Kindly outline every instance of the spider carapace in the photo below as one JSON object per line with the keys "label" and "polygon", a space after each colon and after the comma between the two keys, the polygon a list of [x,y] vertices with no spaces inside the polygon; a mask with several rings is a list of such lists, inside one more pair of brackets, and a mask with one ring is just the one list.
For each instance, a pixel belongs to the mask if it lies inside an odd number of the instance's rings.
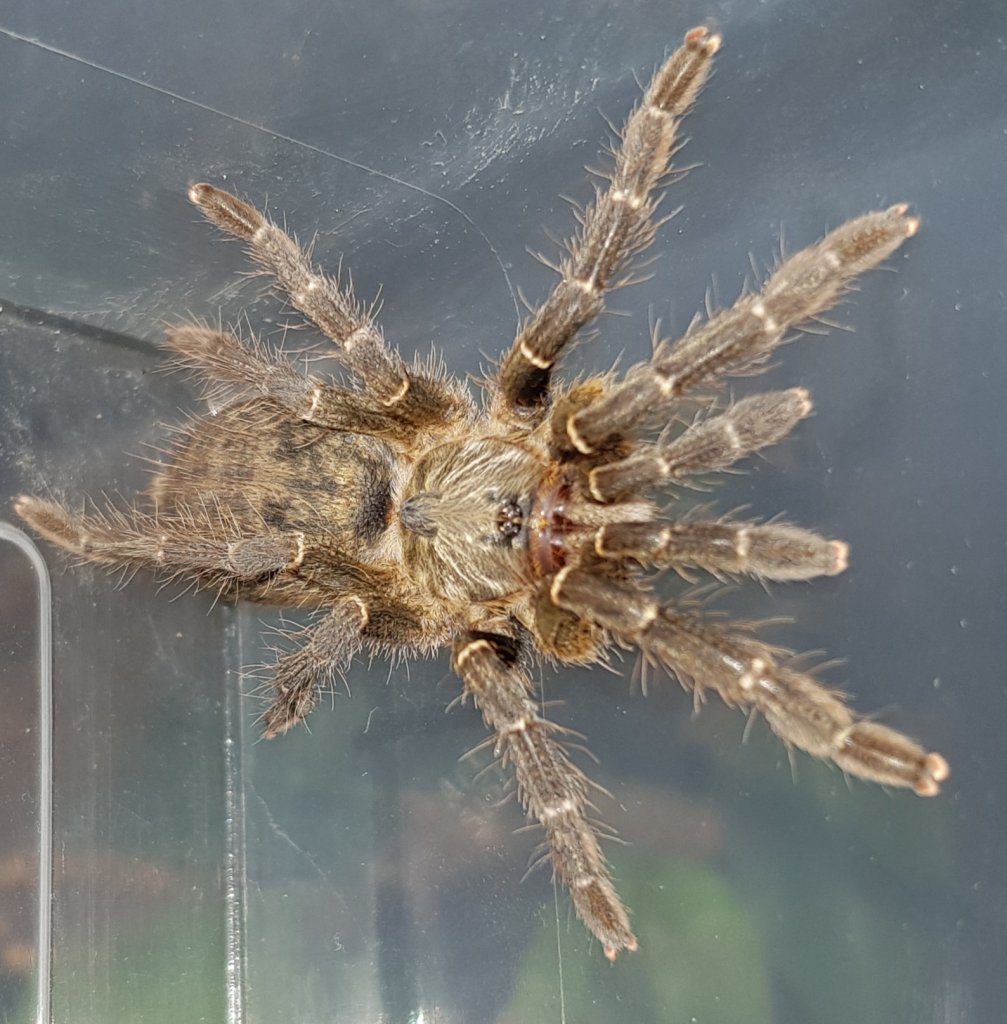
{"label": "spider carapace", "polygon": [[619,376],[608,372],[567,387],[554,382],[552,371],[580,329],[600,315],[607,290],[628,282],[630,258],[651,243],[658,226],[657,191],[670,170],[680,124],[707,77],[721,38],[697,27],[663,65],[621,131],[608,183],[582,211],[546,300],[530,313],[484,389],[481,405],[435,362],[403,362],[346,284],[317,270],[293,239],[249,204],[208,184],[192,185],[189,197],[214,224],[245,241],[252,259],[277,282],[289,301],[330,339],[347,372],[344,381],[304,373],[277,351],[228,330],[190,324],[171,329],[167,344],[178,362],[201,378],[216,408],[185,426],[171,457],[160,466],[146,503],[78,512],[53,501],[21,496],[16,510],[42,536],[85,559],[117,567],[146,567],[220,590],[227,597],[318,610],[300,645],[279,656],[272,672],[273,701],[263,716],[266,735],[276,735],[305,719],[319,691],[361,648],[395,657],[450,647],[462,686],[495,734],[497,753],[513,766],[524,808],[544,829],[549,856],[578,913],[610,958],[638,946],[590,820],[591,786],[539,705],[529,670],[533,658],[576,665],[598,662],[612,646],[635,646],[701,697],[711,690],[730,705],[761,713],[785,743],[836,763],[851,775],[933,796],[949,773],[945,759],[884,725],[858,716],[845,701],[752,632],[703,613],[697,603],[658,597],[654,574],[665,568],[788,582],[838,573],[846,566],[846,545],[793,525],[686,514],[670,519],[653,497],[662,487],[724,469],[786,436],[813,407],[803,388],[767,393],[717,405],[709,393],[723,378],[756,368],[796,327],[832,307],[858,275],[888,258],[919,226],[904,204],[855,218],[781,263],[761,287],[672,340],[656,339],[652,357]]}

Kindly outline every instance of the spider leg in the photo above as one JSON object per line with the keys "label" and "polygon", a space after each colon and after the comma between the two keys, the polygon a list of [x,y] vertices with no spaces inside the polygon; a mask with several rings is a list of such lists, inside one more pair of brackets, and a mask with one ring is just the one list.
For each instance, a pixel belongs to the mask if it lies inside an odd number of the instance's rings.
{"label": "spider leg", "polygon": [[500,366],[494,406],[500,416],[526,424],[540,420],[545,415],[553,366],[579,329],[602,312],[605,291],[620,283],[616,277],[632,255],[651,244],[657,227],[654,216],[658,200],[651,194],[668,172],[680,122],[705,82],[721,39],[700,26],[687,33],[683,46],[671,55],[652,80],[641,103],[625,122],[609,185],[581,215],[581,231],[568,243],[568,253],[559,267],[561,278],[545,301],[524,324]]}
{"label": "spider leg", "polygon": [[274,701],[263,717],[266,737],[278,736],[303,719],[314,707],[318,685],[334,672],[341,671],[364,641],[378,652],[435,647],[446,640],[426,609],[413,607],[393,594],[393,580],[376,570],[354,564],[324,540],[301,532],[240,536],[238,527],[220,507],[174,507],[154,513],[110,508],[87,515],[75,513],[54,502],[21,495],[14,504],[17,514],[49,541],[89,561],[120,568],[150,568],[171,576],[189,576],[201,585],[221,588],[230,596],[287,606],[333,607],[331,612],[309,629],[305,644],[278,659],[273,672]]}
{"label": "spider leg", "polygon": [[664,521],[606,524],[597,530],[594,545],[596,553],[603,558],[618,560],[631,558],[643,564],[680,569],[697,568],[716,575],[749,575],[760,579],[784,582],[806,580],[822,575],[837,575],[846,569],[849,549],[844,542],[825,538],[811,531],[786,523],[761,524],[744,522],[695,520],[683,522]]}
{"label": "spider leg", "polygon": [[554,738],[559,728],[541,717],[533,699],[531,682],[518,664],[513,639],[488,633],[470,632],[455,642],[454,667],[490,728],[497,733],[497,752],[514,767],[523,806],[544,827],[555,873],[569,890],[575,909],[590,931],[603,943],[606,956],[613,960],[621,950],[635,950],[638,943],[629,925],[628,914],[616,892],[594,828],[587,817],[589,780],[571,761],[564,747]]}
{"label": "spider leg", "polygon": [[189,575],[204,585],[228,588],[295,567],[303,560],[305,539],[303,533],[242,536],[223,509],[215,507],[186,508],[178,505],[169,512],[147,513],[137,509],[124,510],[112,508],[86,515],[76,513],[52,501],[21,495],[15,502],[15,512],[43,537],[72,553],[96,563],[125,568],[150,568],[174,575]]}
{"label": "spider leg", "polygon": [[[807,580],[819,575],[834,575],[846,569],[848,546],[787,523],[764,524],[696,520],[683,522],[634,522],[605,524],[595,533],[595,553],[606,559],[630,559],[660,567],[699,568],[715,574],[744,574],[775,581]],[[625,459],[595,467],[589,473],[589,490],[597,501],[610,502],[689,475],[725,469],[744,456],[781,440],[812,408],[805,390],[798,388],[783,392],[759,394],[739,401],[719,415],[702,418],[669,443],[663,441]]]}
{"label": "spider leg", "polygon": [[397,406],[388,407],[374,396],[354,389],[319,380],[298,370],[285,359],[255,342],[247,344],[232,330],[222,331],[196,324],[187,324],[169,329],[165,346],[176,354],[175,365],[192,370],[204,379],[207,399],[223,397],[232,402],[260,396],[271,399],[286,410],[292,418],[330,429],[363,433],[409,445],[417,440],[416,427],[401,417]]}
{"label": "spider leg", "polygon": [[590,618],[620,637],[635,644],[674,673],[684,685],[692,685],[700,695],[706,688],[714,689],[727,704],[759,711],[784,742],[820,758],[832,760],[847,773],[885,785],[909,787],[922,796],[935,796],[950,772],[945,760],[939,753],[929,752],[901,733],[856,715],[836,692],[827,689],[811,676],[780,664],[780,651],[746,635],[732,632],[721,624],[661,602],[646,591],[621,586],[572,566],[562,569],[554,578],[551,591],[555,604]]}
{"label": "spider leg", "polygon": [[787,391],[754,395],[731,405],[721,414],[700,419],[674,439],[643,447],[639,453],[624,459],[594,467],[588,475],[591,495],[600,502],[610,502],[692,475],[726,469],[742,458],[783,439],[813,409],[807,390],[796,388]]}
{"label": "spider leg", "polygon": [[407,367],[397,352],[385,347],[384,339],[371,313],[356,300],[350,288],[316,269],[294,240],[249,204],[220,189],[203,183],[190,186],[189,198],[217,227],[246,241],[251,258],[275,278],[295,308],[311,320],[336,344],[342,360],[364,383],[379,404],[415,429],[456,419],[463,404],[457,389],[436,375]]}
{"label": "spider leg", "polygon": [[680,396],[723,375],[747,371],[763,362],[786,337],[788,330],[832,307],[857,276],[879,264],[917,231],[919,223],[902,203],[885,211],[870,213],[845,223],[816,244],[786,259],[766,282],[760,293],[742,296],[730,309],[724,310],[671,344],[661,341],[650,362],[631,368],[624,380],[585,407],[553,422],[553,443],[557,450],[592,454],[644,427],[662,426],[667,420],[669,405]]}
{"label": "spider leg", "polygon": [[272,738],[287,731],[306,717],[315,708],[319,688],[335,675],[343,673],[362,644],[361,634],[368,621],[369,614],[366,603],[355,597],[348,597],[322,618],[309,626],[299,647],[277,658],[272,674],[273,701],[261,718],[266,738]]}

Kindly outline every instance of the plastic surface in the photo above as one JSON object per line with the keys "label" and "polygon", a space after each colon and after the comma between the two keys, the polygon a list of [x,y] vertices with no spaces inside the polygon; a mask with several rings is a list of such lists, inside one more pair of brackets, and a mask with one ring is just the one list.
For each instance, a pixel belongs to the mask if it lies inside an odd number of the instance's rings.
{"label": "plastic surface", "polygon": [[[21,549],[0,536],[5,667],[0,740],[0,1021],[37,1020],[51,991],[52,1020],[74,1024],[203,1020],[239,1022],[665,1022],[817,1024],[996,1021],[1005,1003],[1005,635],[1004,350],[1006,14],[1001,3],[594,3],[467,5],[452,2],[89,4],[36,0],[5,5],[0,22],[0,519],[17,492],[131,495],[145,485],[141,454],[199,401],[182,380],[156,372],[162,324],[191,315],[234,319],[242,309],[266,333],[291,320],[260,279],[244,278],[240,247],[221,243],[184,200],[190,180],[212,180],[272,209],[333,269],[343,255],[362,297],[383,288],[385,336],[407,354],[438,345],[454,373],[473,373],[512,338],[518,292],[541,298],[552,275],[524,253],[573,227],[560,193],[585,200],[608,118],[620,122],[653,67],[690,26],[712,17],[726,35],[716,73],[689,122],[682,164],[701,163],[665,200],[683,211],[662,231],[649,281],[616,295],[599,334],[570,358],[569,371],[645,358],[650,318],[679,333],[711,293],[726,304],[784,239],[793,250],[861,210],[907,198],[923,216],[923,230],[833,318],[855,330],[796,342],[753,387],[809,386],[818,415],[715,495],[719,506],[787,516],[852,543],[849,573],[809,586],[742,588],[722,602],[740,615],[793,617],[766,634],[784,645],[847,659],[826,677],[948,757],[954,771],[943,796],[929,802],[856,783],[799,755],[794,766],[768,731],[711,702],[697,718],[676,684],[652,684],[650,696],[603,670],[542,675],[555,718],[585,733],[600,763],[591,774],[614,795],[599,810],[629,844],[611,851],[642,947],[610,968],[542,870],[521,881],[534,844],[499,777],[459,758],[485,737],[472,707],[443,711],[458,692],[445,656],[395,669],[363,663],[306,732],[259,744],[248,667],[263,660],[262,622],[279,622],[269,610],[215,606],[208,595],[172,600],[143,575],[128,584],[40,551],[52,569],[53,743],[51,760],[42,746],[43,578]],[[52,853],[51,980],[45,952],[45,860]]]}

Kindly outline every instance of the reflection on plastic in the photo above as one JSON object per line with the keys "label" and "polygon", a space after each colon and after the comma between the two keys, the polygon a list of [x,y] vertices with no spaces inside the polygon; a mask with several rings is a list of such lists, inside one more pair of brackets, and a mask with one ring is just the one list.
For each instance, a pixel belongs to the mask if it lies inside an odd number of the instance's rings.
{"label": "reflection on plastic", "polygon": [[25,534],[0,520],[0,617],[6,645],[0,662],[0,692],[4,703],[0,723],[0,816],[0,970],[5,989],[21,992],[14,999],[27,1020],[49,1023],[51,906],[52,794],[51,588],[47,568],[34,544]]}

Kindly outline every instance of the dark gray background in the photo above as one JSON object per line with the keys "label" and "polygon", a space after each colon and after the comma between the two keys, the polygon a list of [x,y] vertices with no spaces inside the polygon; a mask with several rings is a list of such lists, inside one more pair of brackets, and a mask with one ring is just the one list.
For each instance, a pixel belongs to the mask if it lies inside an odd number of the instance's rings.
{"label": "dark gray background", "polygon": [[[700,164],[666,201],[684,210],[662,233],[650,281],[616,297],[600,337],[573,355],[571,370],[645,356],[651,319],[681,332],[708,293],[728,303],[760,264],[866,209],[907,198],[923,216],[923,230],[833,318],[854,329],[790,346],[758,386],[807,385],[818,415],[716,496],[720,505],[786,515],[852,543],[851,571],[812,586],[745,588],[722,602],[742,615],[793,617],[767,634],[783,644],[847,659],[825,678],[949,757],[954,775],[934,802],[868,787],[784,751],[759,723],[742,746],[743,718],[712,703],[697,719],[676,684],[654,683],[650,695],[605,671],[543,674],[555,717],[586,733],[608,790],[600,811],[629,844],[612,852],[643,948],[610,968],[541,871],[520,881],[534,842],[495,774],[458,759],[484,736],[472,708],[444,709],[458,691],[445,658],[395,669],[363,663],[305,733],[257,744],[248,666],[262,659],[261,610],[212,607],[208,596],[172,601],[144,576],[122,589],[97,569],[54,570],[55,679],[53,1019],[80,1022],[219,1020],[511,1022],[988,1023],[1005,1005],[1005,632],[1004,333],[1007,16],[1000,2],[584,2],[516,3],[193,0],[171,4],[37,0],[4,4],[0,27],[82,60],[0,34],[0,509],[17,493],[132,493],[144,484],[142,453],[196,401],[182,381],[156,373],[163,324],[187,316],[248,315],[267,334],[286,321],[279,303],[185,203],[186,184],[210,179],[272,209],[333,268],[343,254],[363,297],[383,289],[385,334],[408,354],[436,343],[455,372],[473,373],[512,338],[516,292],[541,297],[551,274],[524,253],[572,227],[561,193],[583,201],[608,118],[620,122],[652,69],[691,25],[711,19],[726,34],[716,73],[689,122],[683,164]],[[31,574],[12,548],[0,570],[11,688],[33,686]],[[4,703],[3,806],[16,809],[35,784],[30,700]],[[31,971],[0,964],[0,1021],[33,1019]],[[32,855],[35,820],[11,810],[0,862]],[[31,897],[8,881],[0,894],[0,919],[22,928]]]}

